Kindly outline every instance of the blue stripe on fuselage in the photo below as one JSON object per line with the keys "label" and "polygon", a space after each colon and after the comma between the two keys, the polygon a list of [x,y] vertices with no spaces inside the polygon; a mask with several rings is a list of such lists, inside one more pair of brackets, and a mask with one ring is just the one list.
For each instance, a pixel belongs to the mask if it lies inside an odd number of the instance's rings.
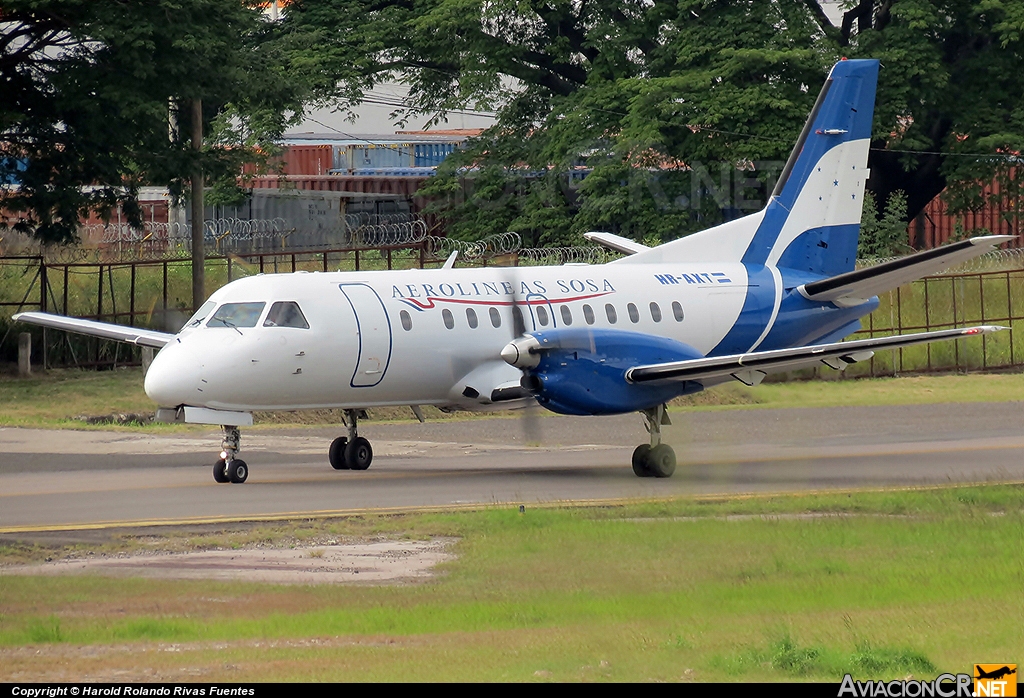
{"label": "blue stripe on fuselage", "polygon": [[[810,301],[795,290],[800,285],[819,280],[824,277],[800,270],[779,268],[784,285],[779,311],[768,334],[755,351],[761,351],[814,344],[849,324],[851,333],[857,329],[850,324],[878,308],[879,299],[873,298],[857,306],[842,308],[831,303]],[[747,352],[762,334],[771,318],[775,300],[775,283],[770,268],[763,266],[747,266],[748,285],[743,307],[734,325],[708,356],[717,356]],[[842,339],[838,336],[830,341]]]}
{"label": "blue stripe on fuselage", "polygon": [[746,295],[742,309],[733,326],[708,356],[724,355],[747,352],[761,335],[771,318],[775,301],[775,283],[771,270],[763,265],[745,265],[747,270],[747,286]]}
{"label": "blue stripe on fuselage", "polygon": [[875,310],[879,304],[878,298],[873,298],[859,305],[851,307],[837,307],[831,303],[810,301],[793,288],[784,291],[778,315],[770,332],[757,350],[767,350],[809,345],[821,342],[823,338],[829,337],[831,341],[838,341],[843,338],[836,335],[836,331],[848,326],[851,333],[858,328],[851,324]]}

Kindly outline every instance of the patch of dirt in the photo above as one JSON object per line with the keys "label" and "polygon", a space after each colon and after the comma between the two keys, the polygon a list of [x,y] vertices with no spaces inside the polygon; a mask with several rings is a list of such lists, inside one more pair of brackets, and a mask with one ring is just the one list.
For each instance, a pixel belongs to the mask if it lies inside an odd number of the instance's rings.
{"label": "patch of dirt", "polygon": [[199,579],[238,580],[279,584],[363,583],[382,584],[414,581],[430,577],[436,565],[455,557],[450,551],[452,539],[434,539],[426,541],[399,541],[381,540],[286,548],[260,548],[153,554],[124,554],[113,557],[98,556],[0,568],[2,575],[59,575],[90,574],[161,579]]}

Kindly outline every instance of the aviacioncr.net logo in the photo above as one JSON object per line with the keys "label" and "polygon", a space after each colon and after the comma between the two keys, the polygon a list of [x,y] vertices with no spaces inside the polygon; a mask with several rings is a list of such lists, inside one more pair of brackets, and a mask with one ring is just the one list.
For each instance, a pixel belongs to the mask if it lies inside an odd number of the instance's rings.
{"label": "aviacioncr.net logo", "polygon": [[953,674],[945,673],[930,681],[912,680],[908,679],[888,681],[854,681],[849,673],[844,677],[837,697],[850,696],[856,698],[971,698],[975,695],[971,690],[972,676],[968,674]]}

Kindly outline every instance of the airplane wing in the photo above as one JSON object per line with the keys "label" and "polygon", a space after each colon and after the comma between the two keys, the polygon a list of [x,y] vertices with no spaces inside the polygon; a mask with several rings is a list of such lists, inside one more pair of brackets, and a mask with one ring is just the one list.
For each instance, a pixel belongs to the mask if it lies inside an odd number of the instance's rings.
{"label": "airplane wing", "polygon": [[830,301],[840,305],[857,305],[877,295],[928,275],[934,274],[955,264],[961,263],[991,251],[998,245],[1013,239],[1011,235],[993,235],[977,237],[925,251],[878,265],[846,273],[800,286],[797,291],[812,301]]}
{"label": "airplane wing", "polygon": [[174,339],[175,335],[156,331],[120,325],[33,311],[20,313],[13,316],[13,320],[35,325],[144,346],[161,348]]}
{"label": "airplane wing", "polygon": [[978,326],[967,328],[946,330],[773,350],[637,366],[627,370],[625,376],[629,383],[641,383],[691,380],[696,381],[729,376],[748,384],[758,383],[766,373],[791,370],[812,365],[820,361],[837,368],[868,358],[878,349],[889,349],[1004,330],[1009,328],[997,326]]}

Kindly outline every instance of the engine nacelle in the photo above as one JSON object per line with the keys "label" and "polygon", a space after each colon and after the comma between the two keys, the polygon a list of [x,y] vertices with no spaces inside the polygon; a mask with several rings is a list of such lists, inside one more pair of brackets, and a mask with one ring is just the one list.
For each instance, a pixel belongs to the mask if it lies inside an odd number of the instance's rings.
{"label": "engine nacelle", "polygon": [[540,404],[555,412],[574,415],[604,415],[625,413],[653,407],[681,395],[698,392],[704,388],[700,383],[691,381],[660,384],[630,384],[625,379],[625,371],[633,366],[701,358],[705,356],[689,345],[670,339],[634,332],[604,329],[565,329],[530,333],[505,346],[501,356],[509,363],[524,370],[522,385],[533,393]]}

